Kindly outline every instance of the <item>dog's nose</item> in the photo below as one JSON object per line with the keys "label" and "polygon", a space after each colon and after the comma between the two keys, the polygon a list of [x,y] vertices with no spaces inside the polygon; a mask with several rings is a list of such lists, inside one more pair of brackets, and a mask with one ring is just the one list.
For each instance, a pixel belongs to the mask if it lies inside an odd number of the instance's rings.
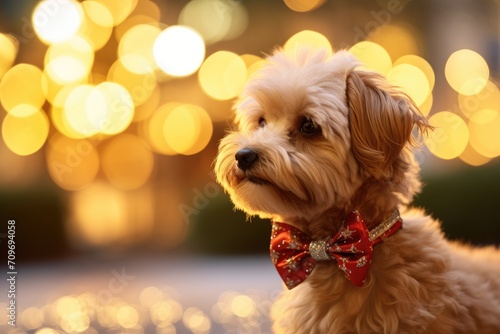
{"label": "dog's nose", "polygon": [[238,167],[243,170],[246,170],[250,168],[257,159],[258,155],[255,151],[250,148],[242,148],[235,154],[235,158],[238,162]]}

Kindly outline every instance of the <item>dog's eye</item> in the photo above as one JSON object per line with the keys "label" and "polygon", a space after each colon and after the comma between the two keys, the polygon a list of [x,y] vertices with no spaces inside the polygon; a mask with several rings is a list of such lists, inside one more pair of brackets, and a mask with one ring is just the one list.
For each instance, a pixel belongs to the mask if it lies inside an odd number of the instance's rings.
{"label": "dog's eye", "polygon": [[263,128],[264,126],[265,128],[266,123],[265,119],[262,117],[260,117],[259,120],[259,127]]}
{"label": "dog's eye", "polygon": [[320,129],[312,122],[312,120],[305,118],[307,119],[304,119],[300,127],[300,131],[302,134],[309,135],[313,135],[318,133]]}

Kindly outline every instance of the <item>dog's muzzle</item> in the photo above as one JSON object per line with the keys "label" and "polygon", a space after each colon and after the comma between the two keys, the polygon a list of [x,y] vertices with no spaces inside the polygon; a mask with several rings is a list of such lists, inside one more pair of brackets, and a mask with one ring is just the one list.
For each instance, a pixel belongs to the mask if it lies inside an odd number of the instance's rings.
{"label": "dog's muzzle", "polygon": [[236,152],[235,157],[237,161],[238,168],[239,168],[244,171],[249,169],[256,162],[258,158],[258,155],[253,149],[249,148],[243,148]]}

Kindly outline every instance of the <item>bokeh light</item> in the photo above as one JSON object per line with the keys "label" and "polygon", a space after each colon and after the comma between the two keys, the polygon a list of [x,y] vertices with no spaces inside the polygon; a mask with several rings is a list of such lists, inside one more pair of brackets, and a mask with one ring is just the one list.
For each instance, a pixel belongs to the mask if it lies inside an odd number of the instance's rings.
{"label": "bokeh light", "polygon": [[119,25],[121,23],[130,15],[135,8],[139,0],[92,0],[106,7],[108,11],[112,16],[113,22],[113,26]]}
{"label": "bokeh light", "polygon": [[[420,49],[417,37],[416,32],[407,25],[391,24],[382,24],[371,33],[369,34],[368,39],[370,41],[376,43],[384,48],[393,59],[397,59],[405,55],[416,55],[420,53]],[[372,15],[379,15],[380,18],[391,14],[381,11],[377,13],[372,11]],[[384,4],[385,7],[388,4]]]}
{"label": "bokeh light", "polygon": [[298,47],[305,46],[310,47],[316,49],[325,49],[330,55],[334,52],[331,44],[327,38],[322,34],[318,32],[309,30],[304,30],[295,34],[288,39],[285,43],[283,47],[284,51],[292,52]]}
{"label": "bokeh light", "polygon": [[80,243],[85,242],[91,245],[98,246],[111,245],[125,239],[129,230],[127,219],[127,203],[125,194],[102,182],[96,182],[80,191],[75,193],[72,198],[72,207],[73,215],[70,228],[74,229],[73,233],[79,235],[77,239]]}
{"label": "bokeh light", "polygon": [[237,54],[227,51],[218,51],[207,58],[204,62],[199,71],[198,78],[200,85],[205,93],[214,99],[219,100],[227,100],[235,97],[240,93],[247,78],[247,69],[244,61]]}
{"label": "bokeh light", "polygon": [[463,95],[473,95],[478,93],[483,90],[489,79],[489,69],[488,65],[482,56],[476,52],[468,49],[462,49],[451,54],[446,63],[445,68],[445,75],[448,82],[454,90]]}
{"label": "bokeh light", "polygon": [[137,326],[139,319],[139,315],[136,309],[129,305],[128,305],[120,307],[117,313],[117,320],[119,324],[123,327],[128,329]]}
{"label": "bokeh light", "polygon": [[134,114],[134,104],[132,98],[127,90],[119,84],[111,82],[103,82],[92,89],[84,103],[86,104],[85,108],[85,112],[93,128],[107,135],[113,135],[124,131],[132,121]]}
{"label": "bokeh light", "polygon": [[143,75],[131,72],[126,68],[120,60],[116,60],[111,66],[107,76],[107,80],[121,85],[129,92],[134,103],[137,106],[141,105],[149,99],[157,88],[156,74],[150,73]]}
{"label": "bokeh light", "polygon": [[195,307],[190,307],[184,311],[182,319],[185,326],[191,330],[194,334],[200,334],[209,333],[211,326],[211,322],[209,317],[205,315],[203,311]]}
{"label": "bokeh light", "polygon": [[419,106],[423,104],[431,92],[429,82],[424,72],[417,67],[409,64],[400,64],[393,67],[389,72],[387,76],[389,82],[400,88]]}
{"label": "bokeh light", "polygon": [[104,47],[109,40],[112,33],[112,28],[114,23],[112,14],[107,7],[97,1],[89,0],[82,2],[84,12],[84,18],[77,34],[85,38],[92,47],[94,51],[98,50]]}
{"label": "bokeh light", "polygon": [[27,307],[21,314],[21,321],[24,326],[28,329],[31,330],[39,328],[43,325],[43,315],[40,309],[39,309],[35,307]]}
{"label": "bokeh light", "polygon": [[113,185],[119,189],[126,190],[136,189],[144,185],[151,176],[154,166],[154,156],[143,141],[138,137],[131,134],[122,134],[111,139],[105,146],[102,153],[102,164],[103,170],[106,176]]}
{"label": "bokeh light", "polygon": [[146,24],[139,24],[131,28],[125,33],[120,41],[118,48],[118,56],[125,68],[134,73],[143,74],[153,73],[157,67],[153,55],[153,46],[156,39],[161,32],[160,28]]}
{"label": "bokeh light", "polygon": [[458,94],[458,101],[460,110],[464,116],[476,123],[489,123],[495,118],[500,109],[500,91],[496,85],[492,82],[488,81],[482,90],[476,94],[472,95],[468,95]]}
{"label": "bokeh light", "polygon": [[306,12],[311,11],[321,6],[325,1],[326,0],[284,0],[284,2],[288,8],[289,8],[294,11],[299,12]]}
{"label": "bokeh light", "polygon": [[429,84],[429,88],[432,92],[435,82],[435,74],[433,69],[431,65],[423,58],[419,56],[412,54],[408,54],[398,58],[392,65],[395,66],[402,64],[407,64],[415,66],[423,72],[427,78]]}
{"label": "bokeh light", "polygon": [[[469,165],[474,166],[480,166],[485,164],[492,160],[491,159],[484,156],[479,153],[471,146],[470,141],[469,143],[465,149],[459,157],[462,161]],[[471,132],[470,136],[474,135]]]}
{"label": "bokeh light", "polygon": [[223,40],[227,40],[235,38],[241,35],[245,30],[248,24],[248,15],[246,10],[242,3],[235,1],[231,2],[220,0],[192,0],[183,8],[179,16],[179,24],[191,27],[200,33],[206,44],[212,44]]}
{"label": "bokeh light", "polygon": [[187,76],[195,72],[200,66],[205,56],[205,45],[203,39],[200,34],[191,28],[183,26],[171,26],[161,32],[155,41],[153,48],[153,55],[156,62],[160,69],[166,73],[173,76],[180,77]]}
{"label": "bokeh light", "polygon": [[213,129],[211,120],[206,111],[202,108],[194,105],[186,104],[182,104],[171,110],[166,117],[163,126],[163,135],[168,146],[178,153],[185,155],[190,155],[198,153],[205,148],[211,138]]}
{"label": "bokeh light", "polygon": [[92,85],[80,85],[71,89],[64,101],[63,112],[63,116],[68,125],[71,129],[73,131],[83,138],[84,137],[90,137],[98,133],[98,129],[90,122],[87,112],[87,101],[94,88]]}
{"label": "bokeh light", "polygon": [[0,101],[5,110],[9,111],[19,104],[28,104],[38,109],[41,108],[45,101],[45,95],[42,88],[42,71],[37,67],[33,65],[21,63],[14,66],[4,75],[0,83]]}
{"label": "bokeh light", "polygon": [[80,190],[91,184],[94,180],[99,170],[100,162],[99,156],[96,149],[89,140],[83,139],[71,139],[59,134],[54,134],[49,141],[46,151],[46,162],[49,174],[54,183],[63,189],[70,191]]}
{"label": "bokeh light", "polygon": [[374,70],[382,74],[387,75],[392,67],[392,61],[390,56],[386,50],[381,46],[375,43],[367,41],[364,41],[357,43],[348,50],[364,65],[365,69]]}
{"label": "bokeh light", "polygon": [[238,295],[232,300],[231,304],[231,308],[234,314],[240,317],[247,317],[254,313],[256,309],[256,307],[254,301],[249,296],[243,295]]}
{"label": "bokeh light", "polygon": [[72,37],[79,29],[83,19],[83,11],[79,2],[72,0],[43,0],[37,5],[33,13],[32,19],[33,27],[40,40],[47,44],[60,43],[65,41]]}
{"label": "bokeh light", "polygon": [[430,132],[425,140],[425,143],[430,152],[439,158],[447,160],[457,158],[465,149],[467,145],[469,137],[469,132],[465,121],[457,115],[448,111],[442,111],[432,115],[429,119],[429,124],[436,128],[434,131]]}
{"label": "bokeh light", "polygon": [[17,54],[18,48],[18,43],[16,39],[12,36],[0,33],[0,49],[2,52],[0,55],[0,81],[4,74],[10,69],[14,62]]}
{"label": "bokeh light", "polygon": [[56,83],[60,85],[75,84],[87,79],[94,62],[94,52],[92,46],[88,43],[86,39],[80,36],[74,36],[66,42],[52,45],[47,51],[44,62],[45,62],[45,70],[49,77]]}
{"label": "bokeh light", "polygon": [[[48,137],[49,129],[49,122],[47,117],[42,110],[38,110],[35,112],[29,112],[28,115],[22,116],[17,116],[11,113],[7,114],[4,119],[2,125],[2,137],[7,147],[16,154],[23,156],[30,155],[38,151],[43,145]],[[15,113],[19,115],[24,113]]]}
{"label": "bokeh light", "polygon": [[143,125],[140,129],[140,133],[143,138],[145,138],[152,148],[154,152],[165,155],[176,155],[177,153],[169,144],[166,140],[164,133],[164,126],[167,118],[171,111],[182,104],[174,102],[170,102],[160,106],[147,121],[143,122]]}
{"label": "bokeh light", "polygon": [[468,123],[470,134],[470,144],[474,150],[485,157],[490,158],[494,158],[500,156],[500,113],[496,112],[495,116],[489,122],[485,122],[477,123],[472,120]]}

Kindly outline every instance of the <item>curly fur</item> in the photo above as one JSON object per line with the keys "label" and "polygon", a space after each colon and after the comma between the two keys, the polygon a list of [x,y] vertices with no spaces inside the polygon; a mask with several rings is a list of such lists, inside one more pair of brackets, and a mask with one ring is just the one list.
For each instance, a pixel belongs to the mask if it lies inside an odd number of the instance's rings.
{"label": "curly fur", "polygon": [[[423,133],[428,127],[427,122],[410,99],[378,74],[356,69],[358,63],[347,51],[340,51],[329,57],[326,52],[300,48],[292,52],[276,51],[268,60],[267,65],[250,80],[236,104],[235,129],[222,138],[215,167],[218,181],[227,191],[236,207],[251,215],[257,215],[296,226],[315,239],[322,239],[337,231],[346,213],[354,209],[359,210],[370,229],[377,226],[396,208],[400,209],[404,220],[403,229],[375,247],[374,257],[366,284],[361,289],[352,285],[338,268],[330,262],[320,262],[306,281],[292,290],[283,292],[272,309],[274,333],[500,333],[500,252],[493,247],[478,249],[446,241],[437,222],[420,210],[406,208],[420,188],[418,169],[411,152],[414,128]],[[241,148],[251,148],[259,156],[251,168],[243,169],[238,167],[235,155]],[[300,131],[303,120],[311,120],[319,130],[319,134],[307,135]]]}

